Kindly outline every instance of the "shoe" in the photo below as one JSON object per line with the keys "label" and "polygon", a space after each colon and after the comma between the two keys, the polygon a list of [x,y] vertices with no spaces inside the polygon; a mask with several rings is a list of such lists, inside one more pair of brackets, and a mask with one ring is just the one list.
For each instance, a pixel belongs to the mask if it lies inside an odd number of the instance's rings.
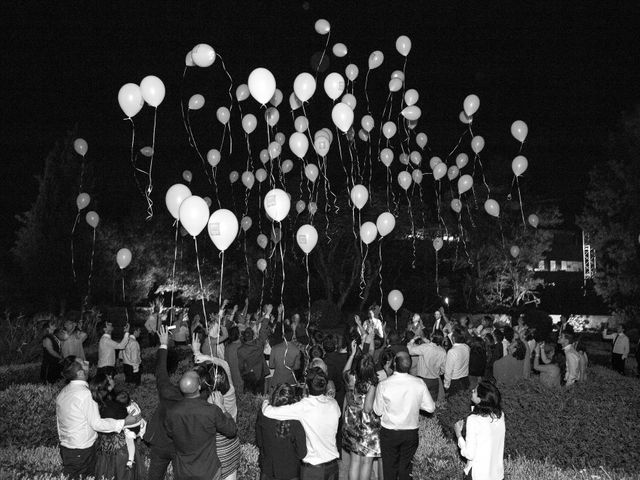
{"label": "shoe", "polygon": [[134,462],[131,460],[129,460],[126,465],[127,470],[128,469],[132,469],[133,467]]}

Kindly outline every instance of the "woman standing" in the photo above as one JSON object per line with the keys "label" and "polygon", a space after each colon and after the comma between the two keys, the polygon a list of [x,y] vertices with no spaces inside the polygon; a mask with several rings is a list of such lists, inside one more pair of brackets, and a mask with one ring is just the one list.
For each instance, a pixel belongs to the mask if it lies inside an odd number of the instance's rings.
{"label": "woman standing", "polygon": [[[143,477],[142,469],[144,463],[141,459],[137,448],[134,457],[133,465],[128,466],[129,456],[126,442],[125,431],[117,433],[99,433],[96,445],[96,464],[95,477],[107,480],[135,480]],[[128,415],[126,407],[116,401],[112,392],[115,384],[112,377],[100,371],[90,381],[90,389],[94,400],[98,403],[101,418],[125,419]]]}
{"label": "woman standing", "polygon": [[358,350],[357,343],[353,341],[351,347],[351,353],[343,371],[346,393],[343,416],[344,422],[342,433],[342,447],[350,453],[349,480],[369,480],[374,459],[380,457],[380,420],[373,412],[373,404],[378,378],[372,356],[368,354],[362,354],[354,363],[354,359]]}
{"label": "woman standing", "polygon": [[[304,430],[300,422],[296,420],[279,421],[265,417],[259,408],[256,426],[256,443],[260,450],[259,464],[261,469],[261,480],[285,480],[296,479],[300,477],[300,462],[307,455],[306,438]],[[276,387],[271,397],[271,405],[278,406],[293,404],[298,400],[295,395],[295,386],[284,383]]]}
{"label": "woman standing", "polygon": [[504,451],[505,427],[504,414],[501,407],[501,395],[496,386],[489,382],[482,380],[472,392],[471,400],[473,404],[472,412],[466,419],[466,436],[462,435],[465,420],[459,420],[454,427],[461,453],[467,460],[467,464],[464,470],[465,479],[480,480],[502,480],[504,476],[504,463],[503,459]]}

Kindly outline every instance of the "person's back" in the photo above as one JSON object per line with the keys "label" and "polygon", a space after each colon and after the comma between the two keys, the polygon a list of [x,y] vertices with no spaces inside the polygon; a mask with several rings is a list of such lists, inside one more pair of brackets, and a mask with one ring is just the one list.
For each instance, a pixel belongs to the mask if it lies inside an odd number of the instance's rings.
{"label": "person's back", "polygon": [[293,331],[290,326],[285,326],[285,340],[272,347],[271,353],[269,359],[269,367],[275,370],[270,384],[274,387],[282,383],[297,383],[294,372],[300,368],[300,361],[301,353],[298,347],[292,342],[293,336]]}
{"label": "person's back", "polygon": [[172,438],[175,450],[174,476],[180,479],[209,480],[213,479],[221,466],[217,453],[216,442],[216,432],[231,437],[236,434],[237,428],[231,416],[224,414],[218,406],[209,404],[206,399],[199,397],[199,379],[197,374],[192,371],[185,373],[180,382],[180,389],[185,397],[169,409],[165,422],[165,427],[168,435]]}

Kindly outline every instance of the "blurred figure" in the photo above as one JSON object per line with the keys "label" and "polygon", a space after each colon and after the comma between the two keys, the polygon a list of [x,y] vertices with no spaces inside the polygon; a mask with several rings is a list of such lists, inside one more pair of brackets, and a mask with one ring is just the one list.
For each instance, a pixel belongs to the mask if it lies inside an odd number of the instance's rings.
{"label": "blurred figure", "polygon": [[621,324],[617,326],[617,333],[609,333],[608,325],[605,327],[602,334],[602,338],[606,340],[613,340],[612,345],[611,363],[613,369],[623,375],[625,375],[625,366],[626,358],[628,357],[630,348],[629,345],[629,339],[625,334],[625,326]]}

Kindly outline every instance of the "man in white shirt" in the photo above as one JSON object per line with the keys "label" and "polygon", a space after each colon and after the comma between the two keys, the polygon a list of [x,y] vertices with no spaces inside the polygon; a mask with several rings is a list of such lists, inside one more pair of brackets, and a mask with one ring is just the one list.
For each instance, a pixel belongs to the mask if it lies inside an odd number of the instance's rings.
{"label": "man in white shirt", "polygon": [[93,399],[87,383],[89,366],[88,362],[78,358],[66,366],[63,375],[70,383],[62,389],[56,399],[56,411],[57,425],[63,468],[63,473],[73,479],[81,476],[94,475],[95,465],[95,442],[97,438],[97,432],[120,432],[125,426],[132,425],[140,421],[140,416],[129,415],[125,420],[105,419],[100,417],[98,405]]}
{"label": "man in white shirt", "polygon": [[580,380],[580,356],[573,345],[575,341],[574,334],[566,330],[559,338],[559,343],[563,348],[566,361],[565,384],[568,387]]}
{"label": "man in white shirt", "polygon": [[444,387],[449,397],[457,392],[469,389],[469,378],[468,380],[470,347],[464,343],[465,338],[462,332],[455,330],[451,335],[453,346],[447,353],[445,365]]}
{"label": "man in white shirt", "polygon": [[139,386],[141,383],[141,352],[139,343],[137,340],[141,331],[140,327],[135,327],[132,334],[129,336],[129,340],[121,354],[126,383],[131,383]]}
{"label": "man in white shirt", "polygon": [[395,372],[379,384],[376,391],[373,407],[375,414],[381,417],[381,427],[380,438],[384,480],[408,480],[411,475],[413,457],[417,449],[419,440],[418,429],[419,411],[423,410],[432,413],[435,409],[435,404],[424,382],[408,373],[411,367],[411,357],[405,352],[398,352],[394,360],[395,364]]}
{"label": "man in white shirt", "polygon": [[434,402],[438,399],[439,387],[440,382],[439,377],[444,374],[445,370],[446,352],[442,346],[443,336],[440,332],[435,332],[432,336],[432,341],[423,338],[421,344],[416,343],[416,338],[411,339],[407,345],[410,355],[417,355],[417,368],[416,375],[422,379],[425,383]]}
{"label": "man in white shirt", "polygon": [[625,375],[625,362],[630,350],[629,339],[625,334],[625,328],[623,324],[618,325],[616,333],[608,333],[608,326],[603,331],[602,338],[606,340],[613,340],[612,349],[612,355],[611,360],[613,369],[623,375]]}
{"label": "man in white shirt", "polygon": [[294,404],[277,407],[270,406],[265,399],[261,410],[266,417],[278,420],[300,420],[306,435],[307,454],[303,460],[301,470],[301,480],[338,480],[339,476],[338,451],[336,445],[336,436],[341,413],[340,408],[334,398],[326,396],[327,380],[326,374],[319,367],[309,369],[306,380],[309,396]]}
{"label": "man in white shirt", "polygon": [[112,340],[111,335],[113,328],[112,323],[107,321],[103,326],[103,334],[99,342],[97,371],[113,376],[116,374],[116,350],[122,349],[126,346],[129,339],[129,324],[127,323],[124,328],[125,333],[120,343]]}

